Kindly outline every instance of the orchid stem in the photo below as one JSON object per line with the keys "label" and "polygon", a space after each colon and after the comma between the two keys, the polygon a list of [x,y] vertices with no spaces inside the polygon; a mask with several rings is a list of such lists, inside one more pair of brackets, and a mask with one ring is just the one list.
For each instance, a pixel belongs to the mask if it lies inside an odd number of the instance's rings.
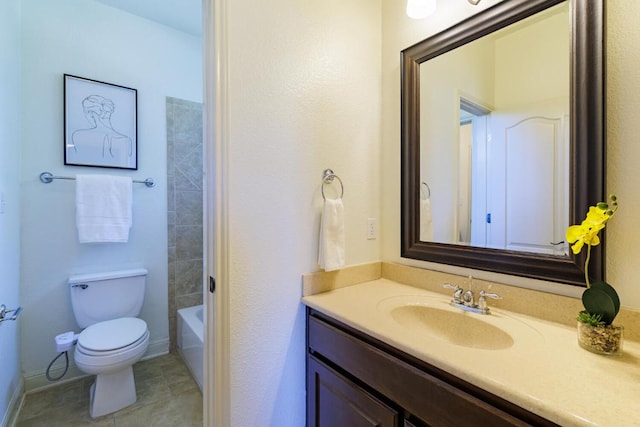
{"label": "orchid stem", "polygon": [[588,273],[588,267],[590,259],[591,251],[591,246],[592,245],[588,244],[587,255],[585,263],[585,280],[588,290],[590,287],[590,283]]}

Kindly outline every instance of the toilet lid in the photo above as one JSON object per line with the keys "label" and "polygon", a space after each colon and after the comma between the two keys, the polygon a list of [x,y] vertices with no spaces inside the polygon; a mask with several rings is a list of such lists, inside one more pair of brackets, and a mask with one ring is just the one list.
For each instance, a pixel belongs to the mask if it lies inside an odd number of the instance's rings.
{"label": "toilet lid", "polygon": [[87,349],[97,351],[106,351],[113,350],[128,346],[141,338],[147,330],[147,324],[141,319],[128,317],[99,322],[88,327],[78,336],[78,344]]}

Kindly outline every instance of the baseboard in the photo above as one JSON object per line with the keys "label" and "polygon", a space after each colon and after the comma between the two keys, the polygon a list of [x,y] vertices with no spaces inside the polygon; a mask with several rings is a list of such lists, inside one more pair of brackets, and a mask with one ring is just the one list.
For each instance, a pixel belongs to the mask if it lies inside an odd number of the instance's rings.
{"label": "baseboard", "polygon": [[19,382],[21,383],[16,388],[9,402],[9,404],[0,424],[0,426],[5,427],[12,427],[16,425],[17,419],[18,414],[24,398],[24,386],[23,382]]}
{"label": "baseboard", "polygon": [[146,360],[165,355],[169,353],[169,349],[170,343],[169,338],[159,340],[149,344],[149,346],[142,359],[142,360]]}
{"label": "baseboard", "polygon": [[[26,393],[31,393],[83,378],[89,376],[77,368],[73,360],[73,352],[71,351],[69,355],[69,366],[68,370],[62,379],[53,382],[46,379],[46,370],[25,374],[24,379],[24,388]],[[149,346],[141,360],[146,360],[170,353],[169,352],[169,339],[167,338],[150,343]],[[61,376],[64,371],[64,367],[58,367],[50,370],[50,377],[55,378]]]}

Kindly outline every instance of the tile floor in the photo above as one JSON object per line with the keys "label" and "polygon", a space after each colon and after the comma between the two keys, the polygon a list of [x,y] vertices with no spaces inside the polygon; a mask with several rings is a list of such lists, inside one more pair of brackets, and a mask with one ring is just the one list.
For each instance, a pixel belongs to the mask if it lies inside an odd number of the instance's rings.
{"label": "tile floor", "polygon": [[138,399],[136,403],[115,413],[94,419],[90,417],[88,409],[89,401],[89,388],[93,381],[93,377],[86,378],[68,383],[26,396],[15,427],[47,426],[45,427],[108,426],[116,427],[151,426],[155,427],[194,426],[201,427],[203,416],[202,393],[178,353],[172,353],[167,355],[134,364],[134,372]]}

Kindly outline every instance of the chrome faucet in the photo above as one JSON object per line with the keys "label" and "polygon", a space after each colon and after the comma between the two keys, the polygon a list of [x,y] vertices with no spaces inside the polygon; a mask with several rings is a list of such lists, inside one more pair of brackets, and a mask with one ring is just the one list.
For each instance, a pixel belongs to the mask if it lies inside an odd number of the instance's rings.
{"label": "chrome faucet", "polygon": [[453,306],[461,309],[467,311],[485,315],[490,314],[490,310],[486,302],[486,298],[498,299],[502,299],[502,297],[494,293],[489,293],[483,290],[479,291],[479,297],[476,304],[475,299],[474,292],[470,289],[465,291],[459,286],[446,283],[442,286],[450,289],[454,289],[453,297],[450,303]]}

